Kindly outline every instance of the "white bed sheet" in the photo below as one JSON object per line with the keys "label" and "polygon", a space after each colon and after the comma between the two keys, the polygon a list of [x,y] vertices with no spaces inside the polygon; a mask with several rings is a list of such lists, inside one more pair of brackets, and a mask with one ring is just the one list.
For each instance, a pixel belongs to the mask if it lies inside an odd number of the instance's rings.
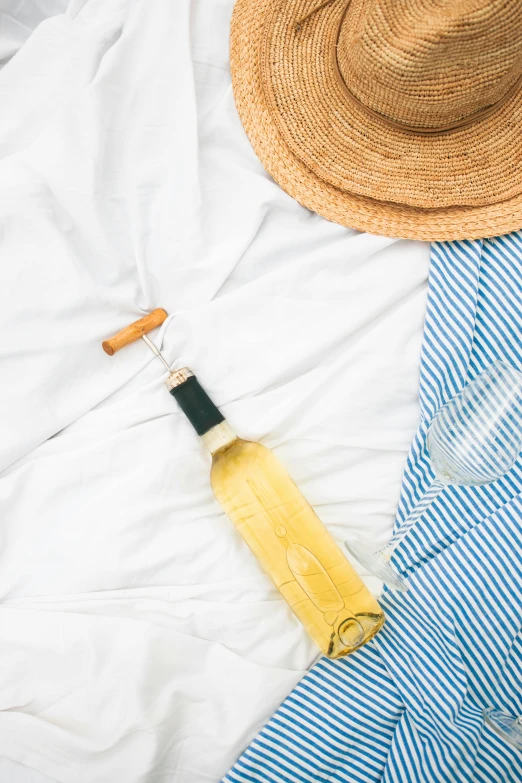
{"label": "white bed sheet", "polygon": [[[163,305],[173,316],[156,337],[175,366],[189,365],[240,434],[272,446],[338,540],[370,529],[377,541],[386,539],[393,521],[405,456],[418,421],[417,384],[429,254],[428,245],[359,234],[316,217],[287,196],[264,172],[251,149],[235,111],[228,69],[228,28],[233,0],[182,1],[84,0],[36,5],[33,18],[29,0],[3,1],[0,10],[0,103],[0,246],[2,270],[0,297],[0,468],[0,783],[199,783],[218,780],[315,659],[317,652],[215,502],[208,484],[209,457],[163,385],[162,366],[138,343],[110,359],[101,350],[99,341],[154,307]],[[26,32],[12,33],[22,16]]]}

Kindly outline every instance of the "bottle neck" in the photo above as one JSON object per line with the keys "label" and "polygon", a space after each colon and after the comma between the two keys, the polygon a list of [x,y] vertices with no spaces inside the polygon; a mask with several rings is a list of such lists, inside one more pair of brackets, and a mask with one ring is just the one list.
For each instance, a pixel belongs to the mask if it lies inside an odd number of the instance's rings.
{"label": "bottle neck", "polygon": [[213,455],[227,447],[237,439],[237,435],[233,431],[225,419],[223,422],[213,427],[205,433],[200,436],[203,442],[211,454]]}
{"label": "bottle neck", "polygon": [[236,436],[231,429],[218,409],[201,386],[192,372],[187,367],[180,370],[171,372],[167,380],[167,388],[174,397],[196,431],[212,454],[224,448],[235,440]]}

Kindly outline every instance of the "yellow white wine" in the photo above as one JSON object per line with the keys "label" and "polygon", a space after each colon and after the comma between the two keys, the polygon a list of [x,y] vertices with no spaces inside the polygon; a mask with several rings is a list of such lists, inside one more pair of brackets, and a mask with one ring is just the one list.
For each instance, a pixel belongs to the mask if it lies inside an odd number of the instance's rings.
{"label": "yellow white wine", "polygon": [[212,454],[211,485],[216,498],[291,608],[323,653],[333,659],[351,653],[375,635],[385,621],[383,612],[328,531],[273,453],[261,444],[242,440],[236,436],[189,371],[184,370],[172,375],[168,386]]}

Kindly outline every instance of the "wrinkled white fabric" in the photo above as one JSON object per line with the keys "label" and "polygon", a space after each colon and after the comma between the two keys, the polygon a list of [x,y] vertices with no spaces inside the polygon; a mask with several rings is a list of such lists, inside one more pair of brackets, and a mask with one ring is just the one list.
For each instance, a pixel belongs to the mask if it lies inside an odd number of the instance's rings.
{"label": "wrinkled white fabric", "polygon": [[14,25],[19,13],[26,32],[1,41],[0,100],[0,244],[3,280],[0,290],[0,512],[0,783],[200,783],[218,780],[315,659],[316,650],[214,500],[208,483],[209,457],[163,385],[163,367],[140,342],[109,359],[99,347],[102,339],[158,305],[174,315],[156,338],[175,367],[189,365],[240,435],[272,446],[338,541],[369,529],[384,542],[393,522],[406,452],[418,422],[417,386],[429,253],[428,245],[360,234],[328,222],[299,206],[268,177],[253,153],[235,110],[228,69],[228,28],[233,0],[140,0],[83,0],[67,3],[41,4],[31,21],[29,1],[3,6]]}

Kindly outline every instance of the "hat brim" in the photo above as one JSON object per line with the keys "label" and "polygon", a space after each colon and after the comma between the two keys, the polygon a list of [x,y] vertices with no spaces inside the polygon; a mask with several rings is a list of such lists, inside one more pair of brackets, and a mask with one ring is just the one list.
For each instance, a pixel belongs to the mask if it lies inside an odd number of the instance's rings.
{"label": "hat brim", "polygon": [[519,120],[522,116],[522,90],[517,93],[494,114],[473,126],[434,138],[392,128],[365,114],[362,109],[337,92],[330,69],[329,49],[332,30],[336,29],[344,4],[334,3],[309,19],[299,34],[308,36],[298,40],[294,24],[311,3],[296,0],[236,0],[231,27],[231,68],[235,102],[248,137],[263,165],[280,186],[303,205],[334,222],[376,234],[424,240],[472,239],[506,233],[522,228],[522,186],[519,167],[522,162],[522,137]]}

